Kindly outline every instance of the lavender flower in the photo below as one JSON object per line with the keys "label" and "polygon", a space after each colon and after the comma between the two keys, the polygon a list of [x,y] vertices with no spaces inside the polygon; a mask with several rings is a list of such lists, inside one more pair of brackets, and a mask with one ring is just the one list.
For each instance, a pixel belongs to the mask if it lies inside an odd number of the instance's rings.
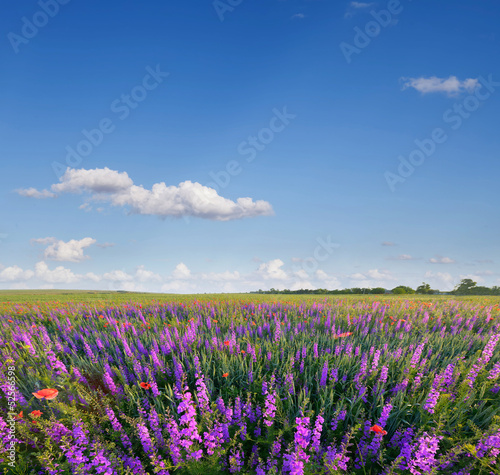
{"label": "lavender flower", "polygon": [[417,441],[413,448],[414,454],[408,465],[411,475],[421,475],[421,473],[431,473],[437,464],[435,456],[439,449],[439,442],[442,438],[442,436],[431,436],[426,433],[424,433]]}

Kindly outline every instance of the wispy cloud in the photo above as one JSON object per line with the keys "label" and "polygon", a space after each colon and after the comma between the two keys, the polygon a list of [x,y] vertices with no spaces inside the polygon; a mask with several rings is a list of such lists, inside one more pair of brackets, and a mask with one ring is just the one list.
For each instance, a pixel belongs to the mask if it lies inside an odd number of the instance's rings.
{"label": "wispy cloud", "polygon": [[402,254],[396,257],[392,256],[385,258],[388,260],[409,261],[418,259],[408,254]]}
{"label": "wispy cloud", "polygon": [[386,246],[390,247],[395,246],[397,245],[393,242],[387,241],[385,241],[381,243],[382,246]]}
{"label": "wispy cloud", "polygon": [[19,195],[32,198],[39,199],[55,198],[57,195],[45,189],[40,191],[32,187],[31,188],[23,189],[19,189],[15,190]]}
{"label": "wispy cloud", "polygon": [[433,93],[444,93],[450,96],[454,96],[465,91],[472,92],[478,87],[479,83],[478,79],[469,78],[461,81],[455,76],[451,76],[447,78],[440,78],[434,76],[426,78],[424,77],[412,78],[400,78],[403,82],[402,91],[408,88],[412,88],[424,94]]}
{"label": "wispy cloud", "polygon": [[375,4],[373,3],[372,3],[352,1],[348,4],[346,12],[344,16],[347,18],[354,16],[355,13],[369,8],[373,6]]}
{"label": "wispy cloud", "polygon": [[[120,172],[106,168],[99,169],[74,169],[68,168],[58,183],[51,186],[52,193],[72,193],[76,194],[89,193],[91,200],[110,203],[112,206],[127,207],[131,213],[146,215],[155,215],[162,218],[190,216],[219,221],[224,221],[273,214],[272,206],[267,202],[262,200],[254,201],[250,197],[238,198],[235,202],[219,195],[215,189],[190,181],[183,182],[176,186],[168,186],[163,182],[153,184],[152,189],[147,189],[140,185],[135,185],[126,172]],[[23,196],[37,197],[33,191]]]}
{"label": "wispy cloud", "polygon": [[304,19],[305,17],[306,16],[302,13],[298,13],[293,15],[292,15],[291,19]]}
{"label": "wispy cloud", "polygon": [[96,243],[96,246],[104,249],[105,248],[111,247],[115,246],[115,243],[110,243],[106,242],[104,243]]}
{"label": "wispy cloud", "polygon": [[429,263],[438,264],[452,264],[456,261],[451,258],[437,255],[433,258],[431,258],[429,259]]}

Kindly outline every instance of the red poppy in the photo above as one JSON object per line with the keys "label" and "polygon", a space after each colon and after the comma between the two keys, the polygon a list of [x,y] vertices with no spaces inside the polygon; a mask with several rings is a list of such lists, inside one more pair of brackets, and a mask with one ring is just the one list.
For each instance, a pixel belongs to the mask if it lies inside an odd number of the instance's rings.
{"label": "red poppy", "polygon": [[39,410],[35,410],[30,413],[31,416],[37,418],[41,416],[42,414],[43,413]]}
{"label": "red poppy", "polygon": [[346,337],[352,335],[352,332],[345,332],[347,333],[342,333],[337,335],[337,337]]}
{"label": "red poppy", "polygon": [[229,346],[230,344],[230,342],[228,341],[224,341],[224,345]]}
{"label": "red poppy", "polygon": [[370,431],[372,431],[378,434],[385,435],[387,434],[387,431],[386,431],[381,427],[379,425],[375,425],[370,428]]}
{"label": "red poppy", "polygon": [[56,389],[50,388],[48,389],[43,389],[35,393],[31,393],[38,399],[41,399],[46,398],[44,399],[50,400],[54,399],[58,394],[58,390]]}
{"label": "red poppy", "polygon": [[9,319],[8,322],[13,323],[13,320]]}
{"label": "red poppy", "polygon": [[140,385],[141,388],[146,389],[150,389],[151,387],[151,385],[150,384],[145,382],[141,382]]}
{"label": "red poppy", "polygon": [[229,373],[223,373],[222,377],[223,376],[225,378],[229,376]]}
{"label": "red poppy", "polygon": [[15,416],[15,420],[18,420],[23,418],[23,411],[21,410],[19,414]]}
{"label": "red poppy", "polygon": [[244,354],[245,354],[245,350],[241,350],[241,353]]}

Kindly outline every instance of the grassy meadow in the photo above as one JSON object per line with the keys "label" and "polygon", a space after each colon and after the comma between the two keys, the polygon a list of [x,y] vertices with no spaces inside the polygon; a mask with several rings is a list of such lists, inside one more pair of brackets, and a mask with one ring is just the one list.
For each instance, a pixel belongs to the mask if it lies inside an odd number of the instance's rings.
{"label": "grassy meadow", "polygon": [[499,473],[500,433],[500,297],[396,296],[325,296],[228,294],[224,295],[170,295],[112,292],[65,291],[0,291],[0,350],[3,358],[0,373],[0,463],[4,474],[188,474],[233,473],[256,474],[429,474],[433,473],[458,474]]}

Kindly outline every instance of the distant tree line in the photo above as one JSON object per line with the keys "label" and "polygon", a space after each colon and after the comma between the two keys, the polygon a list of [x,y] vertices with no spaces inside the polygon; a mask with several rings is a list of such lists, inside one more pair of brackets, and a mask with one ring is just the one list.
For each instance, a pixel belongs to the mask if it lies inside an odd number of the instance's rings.
{"label": "distant tree line", "polygon": [[331,295],[349,295],[372,294],[386,294],[409,295],[413,294],[432,295],[500,295],[500,287],[496,286],[491,288],[482,286],[477,286],[477,283],[470,279],[464,279],[455,287],[454,291],[442,292],[438,290],[432,289],[430,285],[424,282],[415,289],[404,285],[400,285],[392,289],[386,289],[381,287],[371,288],[354,288],[338,290],[319,289],[279,290],[272,288],[268,290],[259,290],[250,293],[265,294],[308,294]]}

